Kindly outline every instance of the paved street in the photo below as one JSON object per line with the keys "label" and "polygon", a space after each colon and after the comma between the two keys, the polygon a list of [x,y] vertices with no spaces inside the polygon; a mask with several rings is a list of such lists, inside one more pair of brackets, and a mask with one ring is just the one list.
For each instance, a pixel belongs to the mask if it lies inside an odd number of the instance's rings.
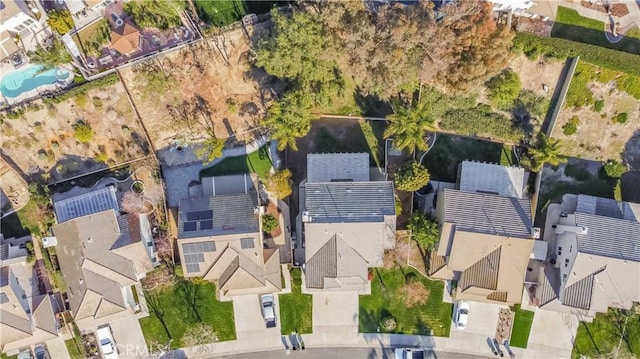
{"label": "paved street", "polygon": [[[323,359],[342,358],[355,359],[362,358],[375,359],[394,358],[393,353],[393,349],[389,348],[382,349],[378,348],[329,348],[325,349],[308,349],[304,351],[291,352],[287,355],[285,351],[277,351],[226,356],[220,358],[233,359],[276,359],[281,358],[294,359],[298,358],[311,359]],[[426,358],[451,359],[464,359],[479,358],[479,356],[440,352],[429,352]]]}

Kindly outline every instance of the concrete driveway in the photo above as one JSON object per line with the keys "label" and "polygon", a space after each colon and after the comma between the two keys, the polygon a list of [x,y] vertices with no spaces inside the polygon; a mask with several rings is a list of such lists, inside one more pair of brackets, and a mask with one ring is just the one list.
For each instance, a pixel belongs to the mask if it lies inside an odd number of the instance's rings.
{"label": "concrete driveway", "polygon": [[531,354],[530,358],[539,357],[554,357],[563,358],[570,357],[573,345],[573,340],[576,334],[579,322],[575,315],[567,313],[560,313],[541,309],[537,309],[534,316],[530,333],[527,351]]}
{"label": "concrete driveway", "polygon": [[254,293],[253,295],[233,296],[235,322],[237,338],[240,339],[262,337],[272,337],[277,341],[280,336],[280,318],[279,313],[280,309],[278,295],[274,295],[276,319],[276,327],[272,328],[267,328],[261,311],[260,296]]}
{"label": "concrete driveway", "polygon": [[[468,323],[466,329],[457,329],[452,319],[450,337],[453,343],[460,343],[457,345],[462,345],[467,349],[473,349],[474,352],[485,354],[491,352],[487,343],[487,338],[494,338],[498,321],[500,308],[507,308],[507,306],[498,304],[474,302],[467,302],[470,308],[469,310]],[[457,309],[457,302],[454,306],[454,316]]]}
{"label": "concrete driveway", "polygon": [[134,315],[129,317],[117,320],[110,323],[113,336],[119,352],[119,357],[123,359],[128,358],[135,358],[146,357],[148,353],[145,339],[138,320]]}
{"label": "concrete driveway", "polygon": [[322,293],[313,293],[313,333],[328,333],[339,337],[358,333],[358,328],[359,318],[358,314],[359,310],[359,297],[357,292],[324,292]]}

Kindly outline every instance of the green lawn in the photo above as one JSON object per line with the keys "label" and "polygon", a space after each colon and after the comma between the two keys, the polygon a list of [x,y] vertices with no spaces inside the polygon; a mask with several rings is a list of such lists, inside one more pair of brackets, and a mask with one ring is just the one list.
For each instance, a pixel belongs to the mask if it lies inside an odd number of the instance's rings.
{"label": "green lawn", "polygon": [[211,167],[204,169],[200,172],[200,177],[206,177],[238,174],[247,173],[255,173],[262,179],[266,179],[272,166],[272,164],[268,154],[268,144],[267,144],[251,154],[237,157],[229,157],[224,159],[220,162]]}
{"label": "green lawn", "polygon": [[522,310],[519,304],[515,306],[515,315],[511,337],[509,344],[514,347],[527,348],[528,340],[530,332],[533,319],[535,312],[530,311]]}
{"label": "green lawn", "polygon": [[[363,333],[376,333],[382,319],[391,316],[396,320],[397,328],[392,332],[402,334],[430,335],[432,330],[434,336],[449,336],[452,311],[452,304],[443,302],[444,283],[440,281],[433,281],[429,280],[411,268],[397,268],[391,270],[377,269],[371,283],[371,295],[360,296],[359,305],[359,331]],[[416,304],[410,307],[406,305],[402,288],[405,284],[406,277],[410,277],[421,282],[429,292],[427,301],[423,304]]]}
{"label": "green lawn", "polygon": [[640,55],[640,30],[636,29],[627,32],[622,40],[616,43],[611,43],[606,39],[604,31],[604,23],[596,20],[580,16],[577,11],[566,7],[559,6],[554,25],[551,32],[552,37],[562,38],[575,41],[587,43]]}
{"label": "green lawn", "polygon": [[65,347],[66,345],[68,351],[71,358],[72,359],[81,359],[85,358],[85,355],[83,349],[79,348],[74,338],[70,338],[72,339],[65,340]]}
{"label": "green lawn", "polygon": [[495,163],[506,165],[518,165],[511,149],[511,146],[493,142],[439,133],[434,145],[423,159],[423,163],[428,169],[432,179],[440,181],[451,182],[456,182],[458,167],[461,162],[465,160],[471,160]]}
{"label": "green lawn", "polygon": [[246,13],[246,6],[244,0],[200,0],[194,2],[198,15],[202,20],[211,25],[218,26],[225,26],[237,21],[241,20]]}
{"label": "green lawn", "polygon": [[53,222],[53,219],[43,218],[42,217],[34,201],[29,201],[22,209],[2,219],[2,223],[0,229],[5,238],[18,237],[24,236],[30,234],[40,234],[42,230],[41,228],[49,222]]}
{"label": "green lawn", "polygon": [[[204,281],[193,284],[197,291],[197,311],[203,322],[212,327],[219,341],[236,340],[233,306],[233,302],[221,302],[216,299],[215,285],[209,282]],[[187,329],[197,324],[197,322],[189,311],[189,307],[182,297],[177,285],[146,293],[156,300],[159,307],[165,312],[165,321],[173,339],[172,348],[178,348],[183,346],[182,340]],[[160,321],[154,314],[150,313],[149,317],[140,319],[140,324],[148,346],[154,343],[163,344],[169,343],[169,338]],[[151,307],[147,299],[150,312],[152,312]]]}
{"label": "green lawn", "polygon": [[4,353],[0,353],[0,359],[16,359],[17,357],[17,353],[16,355],[8,356],[8,355]]}
{"label": "green lawn", "polygon": [[290,271],[292,279],[292,293],[279,295],[281,330],[282,335],[287,335],[296,332],[303,334],[312,332],[312,295],[301,294],[301,270],[298,268],[292,268]]}
{"label": "green lawn", "polygon": [[619,356],[621,358],[634,357],[640,357],[640,314],[635,314],[630,316],[625,325],[626,318],[622,311],[617,309],[609,309],[608,313],[599,313],[592,323],[581,322],[578,328],[573,350],[572,357],[578,358],[582,355],[589,357],[597,357],[615,352],[620,342],[620,334],[623,327],[625,328],[625,337],[621,342]]}

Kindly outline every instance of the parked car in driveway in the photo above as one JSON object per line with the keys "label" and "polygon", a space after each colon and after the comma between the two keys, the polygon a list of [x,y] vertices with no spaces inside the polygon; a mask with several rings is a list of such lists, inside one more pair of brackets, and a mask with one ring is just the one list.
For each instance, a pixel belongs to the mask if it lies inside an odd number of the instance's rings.
{"label": "parked car in driveway", "polygon": [[262,314],[264,318],[267,328],[272,328],[276,326],[275,306],[274,301],[274,294],[266,294],[261,296],[261,300]]}
{"label": "parked car in driveway", "polygon": [[49,354],[47,351],[45,346],[41,344],[37,345],[36,345],[34,349],[35,357],[37,359],[50,359],[50,355]]}
{"label": "parked car in driveway", "polygon": [[469,309],[469,303],[465,302],[459,302],[457,306],[457,311],[456,309],[454,321],[456,328],[461,329],[465,329],[467,325],[468,321]]}
{"label": "parked car in driveway", "polygon": [[96,332],[96,336],[100,346],[100,351],[102,352],[104,359],[118,359],[119,357],[116,345],[114,341],[110,326],[106,325],[98,328]]}
{"label": "parked car in driveway", "polygon": [[425,357],[425,353],[423,349],[409,348],[396,348],[395,351],[395,359],[424,359]]}
{"label": "parked car in driveway", "polygon": [[28,349],[21,351],[16,357],[16,359],[32,359],[33,357],[30,350]]}

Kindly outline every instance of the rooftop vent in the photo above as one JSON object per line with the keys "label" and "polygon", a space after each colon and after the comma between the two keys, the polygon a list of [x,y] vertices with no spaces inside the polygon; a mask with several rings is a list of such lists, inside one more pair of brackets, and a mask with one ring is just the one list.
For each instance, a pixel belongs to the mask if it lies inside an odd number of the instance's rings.
{"label": "rooftop vent", "polygon": [[302,214],[302,222],[311,222],[312,220],[311,216],[310,216],[308,211],[303,211]]}

